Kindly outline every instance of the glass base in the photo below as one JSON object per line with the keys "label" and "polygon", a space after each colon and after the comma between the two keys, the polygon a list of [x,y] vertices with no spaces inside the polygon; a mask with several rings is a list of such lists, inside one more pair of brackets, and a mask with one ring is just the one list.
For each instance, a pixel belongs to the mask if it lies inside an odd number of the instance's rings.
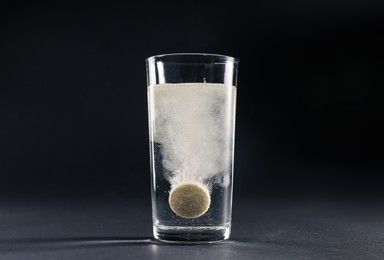
{"label": "glass base", "polygon": [[153,227],[153,229],[155,238],[163,242],[171,243],[184,244],[192,244],[213,243],[222,241],[228,239],[230,235],[231,230],[230,226],[213,226],[206,227],[202,226],[198,227],[183,227],[167,226],[157,225]]}

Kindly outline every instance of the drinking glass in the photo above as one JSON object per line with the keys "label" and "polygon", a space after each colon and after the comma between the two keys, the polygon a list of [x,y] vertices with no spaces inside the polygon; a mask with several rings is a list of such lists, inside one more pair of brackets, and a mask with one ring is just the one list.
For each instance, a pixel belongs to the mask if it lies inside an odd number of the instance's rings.
{"label": "drinking glass", "polygon": [[177,243],[205,243],[221,241],[229,238],[231,229],[231,220],[235,130],[235,119],[237,83],[238,60],[232,57],[214,54],[188,53],[178,53],[153,56],[146,59],[149,126],[149,132],[153,227],[154,237],[161,241]]}

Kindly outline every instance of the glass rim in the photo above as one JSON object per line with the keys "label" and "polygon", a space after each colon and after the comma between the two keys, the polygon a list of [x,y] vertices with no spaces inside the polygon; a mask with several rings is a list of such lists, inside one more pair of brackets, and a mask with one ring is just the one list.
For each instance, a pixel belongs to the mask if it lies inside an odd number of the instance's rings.
{"label": "glass rim", "polygon": [[157,59],[165,58],[170,57],[179,57],[184,56],[197,57],[199,56],[209,58],[213,58],[218,59],[217,62],[206,62],[209,63],[215,63],[232,62],[238,65],[239,61],[236,57],[226,55],[209,53],[163,53],[165,54],[160,54],[151,56],[146,59],[147,62],[154,61]]}

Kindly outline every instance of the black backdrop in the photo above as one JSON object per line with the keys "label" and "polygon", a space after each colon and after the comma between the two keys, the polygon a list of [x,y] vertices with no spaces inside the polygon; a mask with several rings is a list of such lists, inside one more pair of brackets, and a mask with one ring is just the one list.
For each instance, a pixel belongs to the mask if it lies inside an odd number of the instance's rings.
{"label": "black backdrop", "polygon": [[0,10],[0,193],[4,197],[43,197],[92,196],[149,198],[150,185],[145,68],[145,57],[157,54],[179,52],[195,52],[218,53],[237,57],[240,61],[239,72],[235,162],[235,196],[260,198],[298,196],[296,197],[384,196],[384,175],[382,111],[384,24],[384,3],[380,1],[281,1],[267,1],[210,1],[139,1],[130,3],[78,4],[47,2],[3,5]]}

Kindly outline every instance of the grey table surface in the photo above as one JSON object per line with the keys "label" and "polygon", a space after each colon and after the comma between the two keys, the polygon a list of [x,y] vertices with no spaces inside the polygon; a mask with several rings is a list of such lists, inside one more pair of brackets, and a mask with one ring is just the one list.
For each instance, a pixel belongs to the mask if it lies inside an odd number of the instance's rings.
{"label": "grey table surface", "polygon": [[384,259],[384,216],[380,203],[363,203],[345,202],[333,203],[317,201],[294,202],[279,200],[239,200],[234,200],[232,235],[230,240],[221,243],[198,245],[174,245],[157,242],[152,237],[150,201],[120,200],[62,200],[38,201],[16,200],[0,202],[0,259],[156,259]]}

